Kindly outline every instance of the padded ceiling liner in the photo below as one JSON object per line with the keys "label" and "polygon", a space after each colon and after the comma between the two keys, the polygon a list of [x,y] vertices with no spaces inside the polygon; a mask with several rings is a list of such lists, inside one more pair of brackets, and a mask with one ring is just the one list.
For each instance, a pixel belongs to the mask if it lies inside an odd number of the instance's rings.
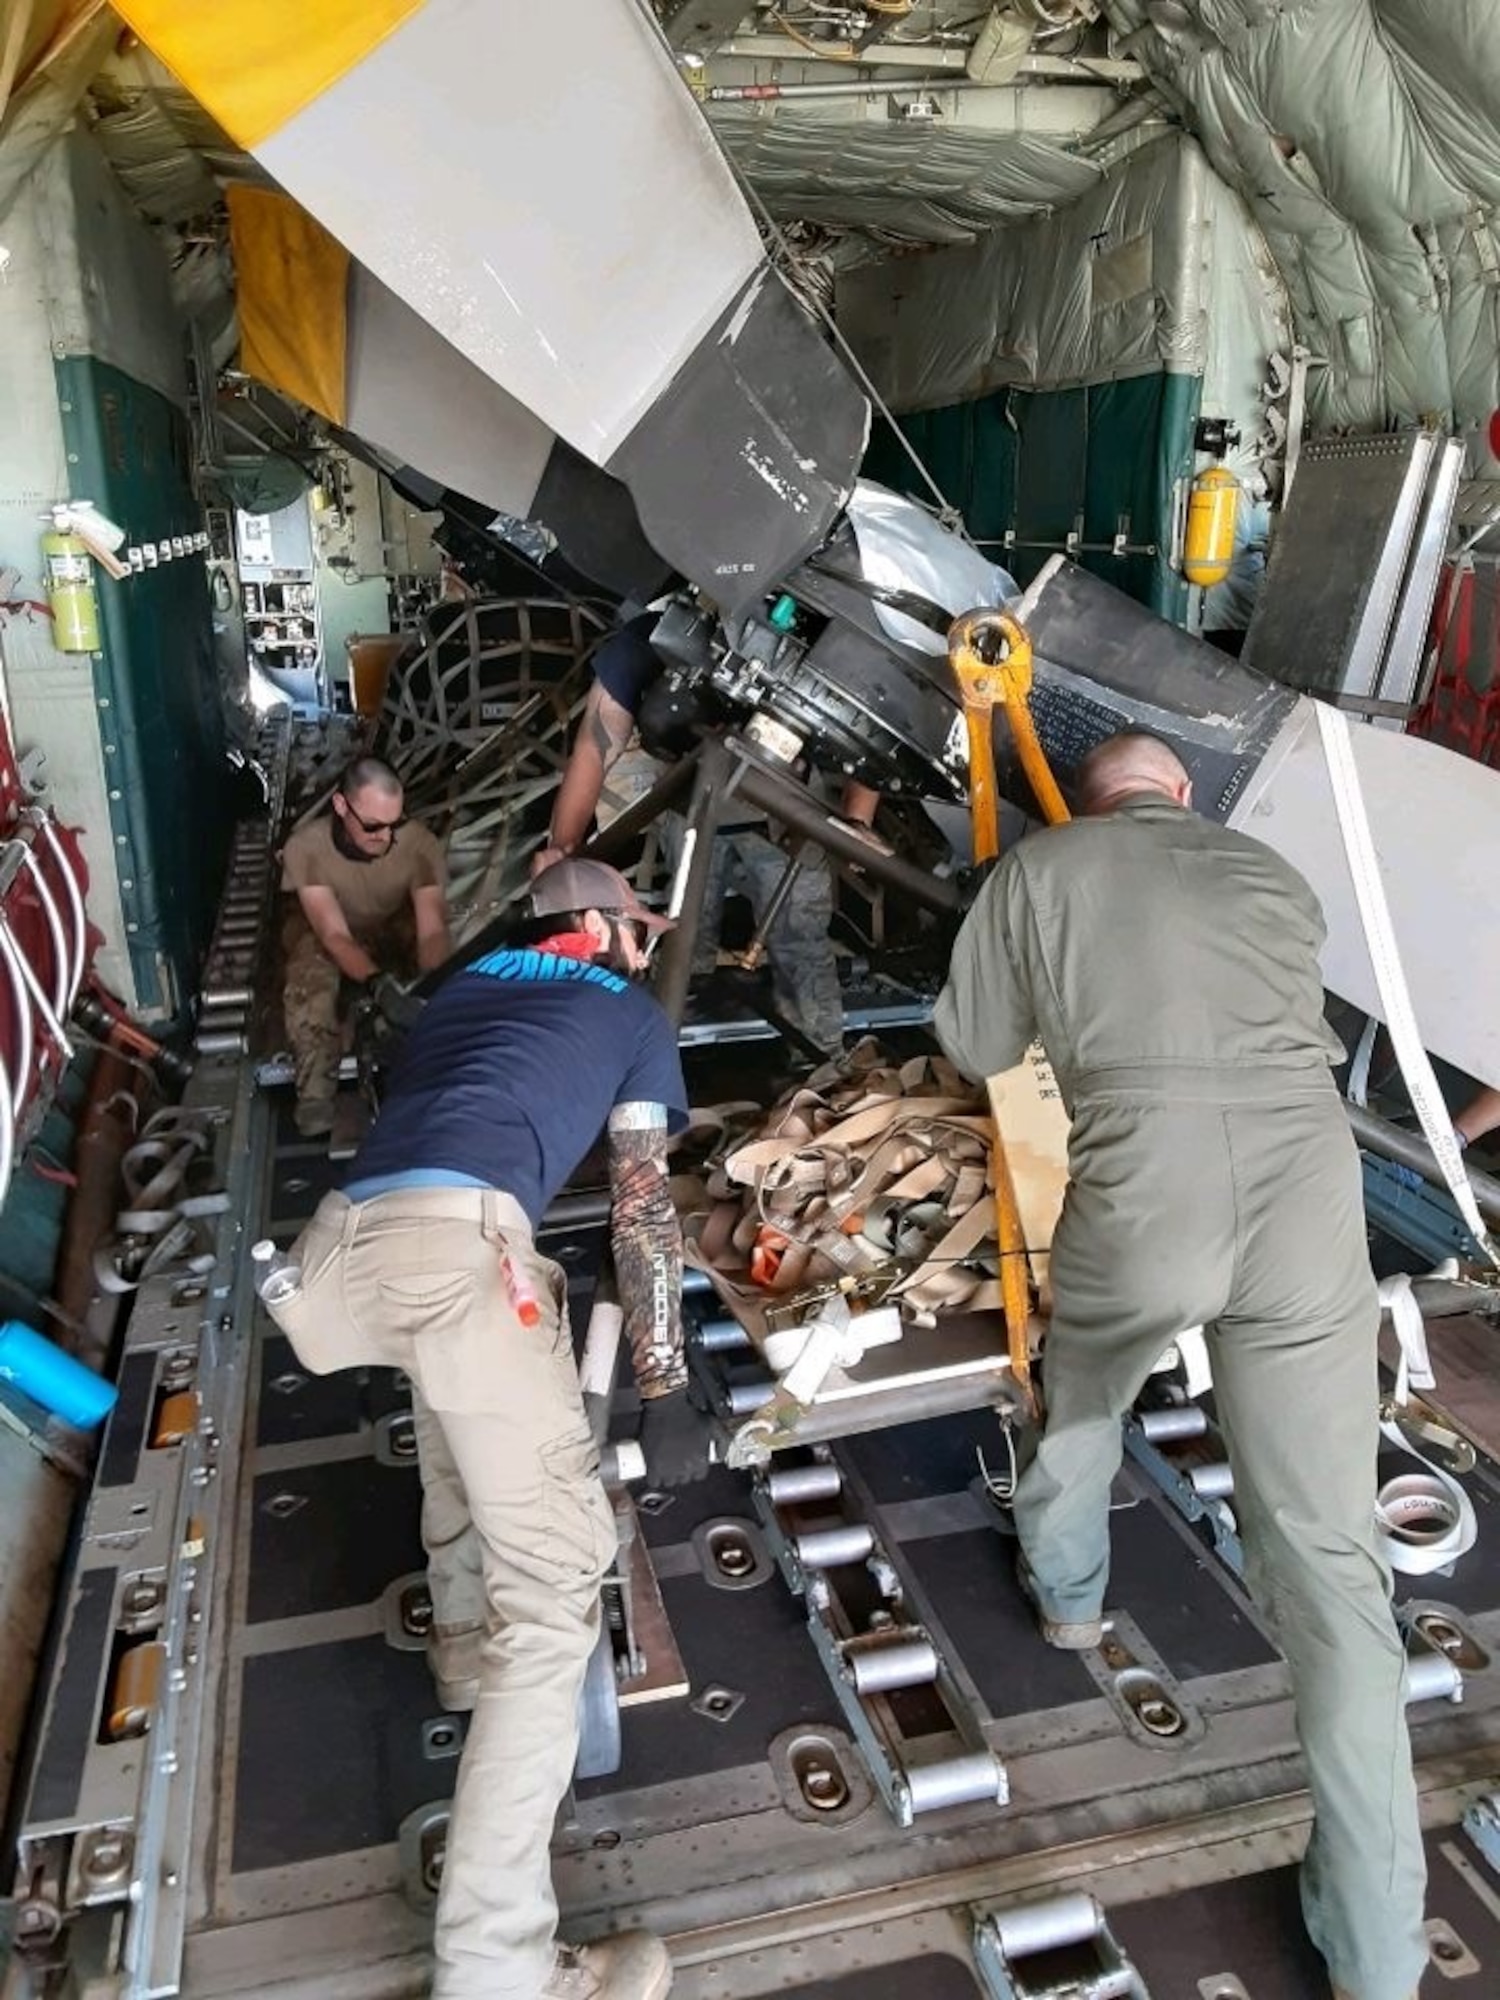
{"label": "padded ceiling liner", "polygon": [[1100,182],[1103,169],[1036,134],[872,123],[827,105],[820,111],[781,109],[773,121],[738,107],[716,105],[711,123],[726,149],[779,220],[806,219],[829,227],[870,231],[933,244],[961,242],[1005,222],[1067,204]]}
{"label": "padded ceiling liner", "polygon": [[1308,390],[1313,430],[1370,429],[1432,417],[1453,422],[1470,437],[1472,472],[1500,475],[1483,434],[1500,395],[1500,29],[1495,0],[1108,0],[1109,17],[1200,139],[1215,170],[1244,195],[1285,278],[1300,338],[1317,359]]}

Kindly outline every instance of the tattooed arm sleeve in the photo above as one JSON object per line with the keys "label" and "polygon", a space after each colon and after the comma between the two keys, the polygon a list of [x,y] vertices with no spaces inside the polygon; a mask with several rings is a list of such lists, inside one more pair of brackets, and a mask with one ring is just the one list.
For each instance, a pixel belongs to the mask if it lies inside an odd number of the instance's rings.
{"label": "tattooed arm sleeve", "polygon": [[612,1206],[611,1239],[620,1299],[638,1387],[644,1400],[660,1396],[687,1385],[681,1318],[682,1244],[680,1225],[668,1191],[666,1107],[661,1104],[634,1102],[616,1105],[608,1121]]}
{"label": "tattooed arm sleeve", "polygon": [[551,816],[549,845],[564,854],[573,852],[586,838],[598,805],[606,776],[628,744],[635,727],[633,715],[596,681],[591,688]]}

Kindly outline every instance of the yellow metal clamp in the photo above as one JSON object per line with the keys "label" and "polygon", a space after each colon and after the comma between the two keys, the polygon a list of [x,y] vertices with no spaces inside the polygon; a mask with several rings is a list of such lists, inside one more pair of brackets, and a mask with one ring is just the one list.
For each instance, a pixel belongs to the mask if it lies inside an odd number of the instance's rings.
{"label": "yellow metal clamp", "polygon": [[976,864],[998,855],[998,805],[993,756],[993,710],[997,703],[1004,706],[1023,769],[1046,821],[1055,826],[1071,818],[1036,732],[1028,701],[1033,677],[1030,638],[1018,621],[1004,611],[981,609],[962,614],[949,629],[948,651],[963,705],[969,742],[970,800]]}
{"label": "yellow metal clamp", "polygon": [[[970,801],[974,859],[977,865],[999,856],[998,792],[994,765],[993,712],[997,703],[1004,707],[1024,772],[1046,821],[1056,826],[1071,818],[1038,737],[1028,704],[1032,677],[1032,649],[1026,630],[1005,611],[980,609],[962,615],[949,627],[949,657],[961,696],[968,738]],[[1012,1376],[1034,1414],[1037,1407],[1030,1372],[1029,1337],[1030,1308],[1024,1233],[1002,1137],[997,1122],[992,1157],[1002,1292]]]}

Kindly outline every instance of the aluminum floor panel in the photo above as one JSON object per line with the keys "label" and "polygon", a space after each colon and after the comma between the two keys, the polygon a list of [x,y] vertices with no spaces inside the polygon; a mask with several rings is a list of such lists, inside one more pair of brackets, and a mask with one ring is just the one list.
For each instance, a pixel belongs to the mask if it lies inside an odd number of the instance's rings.
{"label": "aluminum floor panel", "polygon": [[870,1965],[833,1979],[819,1979],[807,1984],[779,1985],[775,1990],[796,2000],[917,2000],[974,2000],[983,1992],[973,1971],[961,1961],[945,1955],[932,1954],[917,1958],[900,1959],[883,1965]]}

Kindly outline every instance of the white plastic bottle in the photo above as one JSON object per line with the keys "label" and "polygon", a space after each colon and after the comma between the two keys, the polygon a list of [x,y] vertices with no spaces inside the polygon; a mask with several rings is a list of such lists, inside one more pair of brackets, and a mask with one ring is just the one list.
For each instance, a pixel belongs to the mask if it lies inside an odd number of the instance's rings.
{"label": "white plastic bottle", "polygon": [[285,1304],[301,1291],[301,1267],[270,1239],[261,1239],[252,1246],[250,1253],[255,1287],[262,1301],[271,1309]]}

